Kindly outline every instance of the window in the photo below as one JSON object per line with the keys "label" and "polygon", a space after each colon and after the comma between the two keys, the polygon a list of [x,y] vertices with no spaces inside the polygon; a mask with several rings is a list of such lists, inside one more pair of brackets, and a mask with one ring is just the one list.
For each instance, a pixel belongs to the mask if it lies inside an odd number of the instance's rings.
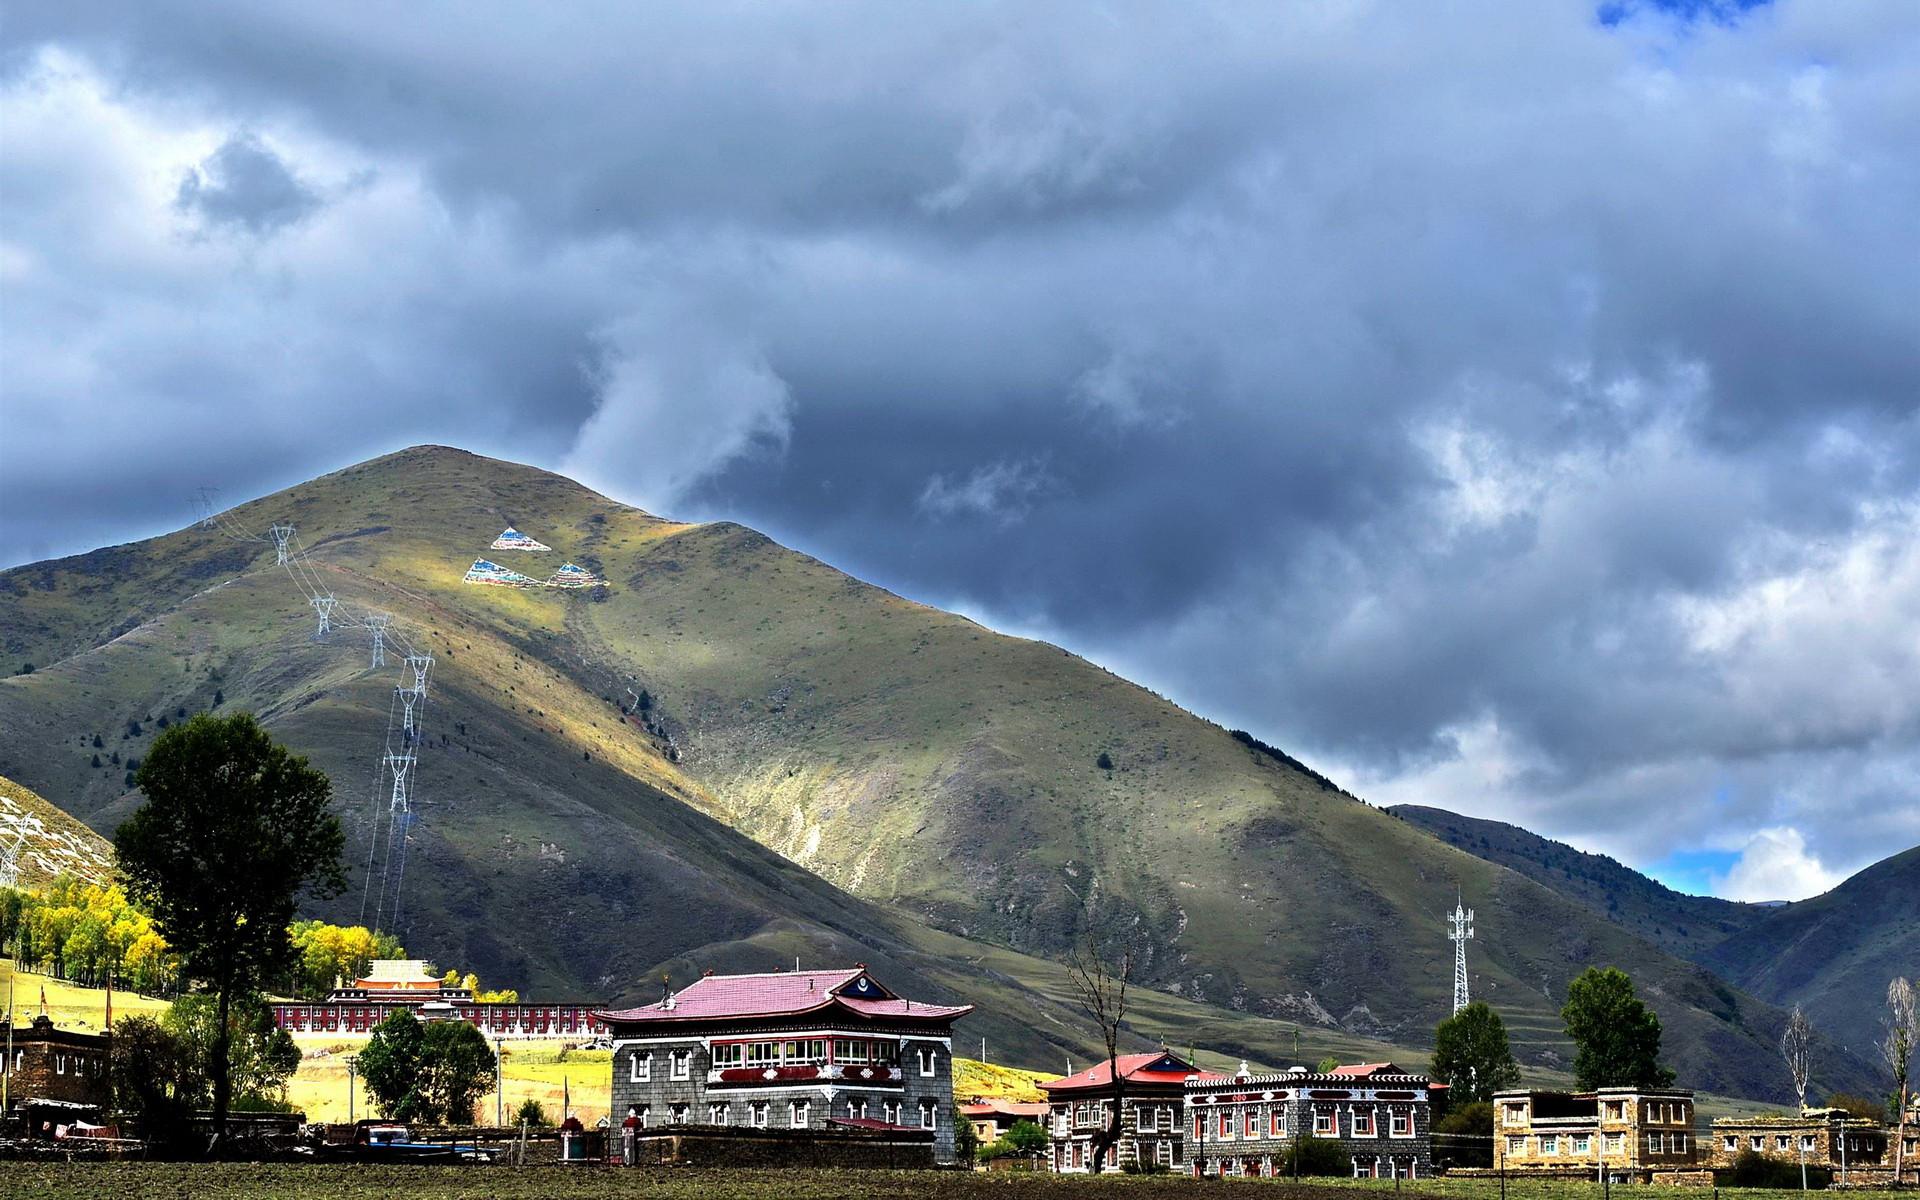
{"label": "window", "polygon": [[1206,1117],[1204,1112],[1196,1112],[1193,1124],[1193,1135],[1195,1139],[1202,1139],[1205,1135],[1205,1131]]}
{"label": "window", "polygon": [[1314,1131],[1317,1136],[1336,1136],[1336,1114],[1330,1109],[1320,1109],[1315,1111],[1314,1122]]}
{"label": "window", "polygon": [[1390,1135],[1394,1137],[1407,1137],[1412,1136],[1411,1123],[1411,1113],[1404,1110],[1395,1110],[1390,1115]]}
{"label": "window", "polygon": [[1669,1151],[1676,1154],[1684,1154],[1687,1150],[1687,1134],[1680,1132],[1675,1132],[1669,1136]]}
{"label": "window", "polygon": [[[848,1117],[856,1119],[866,1119],[868,1112],[868,1101],[864,1098],[849,1098],[848,1103]],[[1064,1132],[1064,1119],[1060,1125]]]}
{"label": "window", "polygon": [[1750,1137],[1750,1148],[1755,1151],[1760,1151],[1763,1147],[1763,1137],[1756,1135]]}
{"label": "window", "polygon": [[1785,1151],[1790,1148],[1788,1135],[1777,1135],[1775,1139],[1775,1149],[1781,1151]]}
{"label": "window", "polygon": [[777,1066],[780,1061],[780,1043],[768,1041],[747,1043],[745,1053],[745,1066],[750,1067],[762,1067]]}
{"label": "window", "polygon": [[1526,1138],[1522,1135],[1508,1135],[1506,1145],[1507,1154],[1518,1155],[1524,1153]]}
{"label": "window", "polygon": [[1352,1113],[1352,1137],[1371,1137],[1376,1135],[1375,1122],[1375,1116],[1371,1109],[1355,1108]]}
{"label": "window", "polygon": [[1624,1150],[1624,1135],[1620,1133],[1608,1133],[1606,1137],[1606,1149],[1608,1153],[1617,1154]]}
{"label": "window", "polygon": [[670,1079],[676,1081],[684,1081],[689,1079],[692,1054],[691,1050],[676,1050],[669,1053],[670,1066]]}
{"label": "window", "polygon": [[885,1100],[883,1104],[883,1121],[889,1125],[898,1125],[900,1121],[900,1102],[896,1100]]}
{"label": "window", "polygon": [[1573,1153],[1580,1155],[1590,1154],[1591,1148],[1591,1139],[1589,1135],[1581,1134],[1573,1136]]}
{"label": "window", "polygon": [[752,1126],[756,1128],[768,1128],[768,1103],[764,1101],[755,1101],[750,1103],[750,1117]]}
{"label": "window", "polygon": [[1248,1105],[1243,1110],[1242,1132],[1245,1137],[1257,1137],[1259,1132],[1258,1111],[1254,1106]]}
{"label": "window", "polygon": [[900,1047],[897,1041],[872,1042],[871,1050],[873,1062],[878,1065],[893,1065],[898,1063]]}
{"label": "window", "polygon": [[649,1126],[650,1110],[649,1106],[643,1104],[636,1107],[636,1114],[639,1128],[645,1128]]}
{"label": "window", "polygon": [[1623,1121],[1625,1117],[1625,1101],[1608,1101],[1605,1106],[1606,1116],[1609,1121]]}
{"label": "window", "polygon": [[66,1056],[63,1054],[56,1056],[57,1069],[56,1073],[62,1075],[66,1074],[67,1060]]}
{"label": "window", "polygon": [[1738,1140],[1736,1136],[1728,1135],[1723,1138],[1723,1149],[1730,1152],[1737,1150]]}
{"label": "window", "polygon": [[937,1110],[937,1102],[924,1099],[919,1102],[920,1118],[920,1128],[928,1130],[935,1129]]}
{"label": "window", "polygon": [[1664,1152],[1664,1140],[1661,1134],[1655,1133],[1648,1133],[1645,1138],[1646,1150],[1647,1154],[1659,1154]]}
{"label": "window", "polygon": [[1526,1105],[1519,1103],[1504,1105],[1503,1120],[1506,1125],[1515,1126],[1526,1124]]}
{"label": "window", "polygon": [[740,1043],[715,1044],[712,1049],[712,1065],[714,1069],[738,1068],[744,1065],[744,1044]]}
{"label": "window", "polygon": [[789,1127],[794,1128],[807,1128],[810,1124],[810,1100],[797,1100],[789,1103]]}
{"label": "window", "polygon": [[1172,1142],[1164,1139],[1156,1141],[1154,1149],[1154,1161],[1156,1165],[1165,1166],[1172,1165]]}
{"label": "window", "polygon": [[868,1043],[862,1040],[846,1039],[834,1039],[832,1043],[832,1053],[834,1061],[841,1064],[860,1065],[868,1062]]}
{"label": "window", "polygon": [[727,1126],[730,1122],[730,1112],[729,1105],[725,1103],[708,1103],[708,1124],[718,1126]]}
{"label": "window", "polygon": [[1559,1154],[1559,1149],[1558,1135],[1542,1135],[1539,1140],[1540,1153],[1544,1155]]}
{"label": "window", "polygon": [[649,1082],[651,1078],[651,1052],[645,1053],[636,1050],[632,1055],[630,1061],[630,1082],[637,1083]]}
{"label": "window", "polygon": [[930,1047],[921,1047],[916,1050],[916,1055],[919,1072],[922,1077],[934,1077],[937,1072],[937,1049]]}
{"label": "window", "polygon": [[1800,1148],[1805,1151],[1813,1152],[1816,1148],[1816,1138],[1812,1135],[1802,1135],[1800,1143]]}
{"label": "window", "polygon": [[1222,1109],[1217,1112],[1216,1131],[1216,1136],[1222,1139],[1230,1139],[1232,1135],[1232,1116],[1230,1110]]}
{"label": "window", "polygon": [[672,1124],[679,1125],[687,1123],[688,1113],[688,1105],[684,1103],[675,1103],[670,1106],[670,1120]]}

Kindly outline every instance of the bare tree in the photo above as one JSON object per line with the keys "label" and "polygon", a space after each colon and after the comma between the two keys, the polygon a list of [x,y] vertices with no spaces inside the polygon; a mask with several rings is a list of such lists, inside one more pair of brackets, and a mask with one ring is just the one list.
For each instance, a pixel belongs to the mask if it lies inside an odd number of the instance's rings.
{"label": "bare tree", "polygon": [[1909,1081],[1916,1045],[1920,1040],[1920,1012],[1916,1008],[1915,988],[1907,978],[1897,977],[1889,982],[1887,993],[1887,1034],[1880,1046],[1881,1054],[1892,1070],[1898,1097],[1898,1131],[1895,1150],[1895,1183],[1904,1178],[1904,1157],[1909,1099]]}
{"label": "bare tree", "polygon": [[1099,1026],[1105,1047],[1112,1088],[1112,1106],[1105,1127],[1093,1134],[1091,1171],[1097,1175],[1103,1168],[1104,1157],[1120,1138],[1123,1116],[1125,1082],[1119,1063],[1120,1034],[1127,1010],[1129,985],[1135,965],[1135,953],[1129,945],[1114,962],[1105,954],[1091,929],[1082,943],[1069,953],[1065,964],[1082,1008]]}
{"label": "bare tree", "polygon": [[[1796,1004],[1787,1023],[1781,1039],[1781,1051],[1789,1069],[1801,1114],[1805,1113],[1811,1061],[1812,1025],[1800,1007]],[[1803,1192],[1807,1189],[1807,1179],[1804,1138],[1795,1138],[1801,1146],[1800,1159]]]}

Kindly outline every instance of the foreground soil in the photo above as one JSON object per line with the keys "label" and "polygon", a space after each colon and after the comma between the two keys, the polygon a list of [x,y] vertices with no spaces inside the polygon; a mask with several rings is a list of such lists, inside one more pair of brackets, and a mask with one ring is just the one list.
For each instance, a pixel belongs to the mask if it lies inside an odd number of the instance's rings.
{"label": "foreground soil", "polygon": [[[663,1200],[890,1200],[925,1197],[934,1200],[1074,1200],[1094,1196],[1141,1200],[1195,1196],[1202,1186],[1187,1178],[1106,1176],[1097,1179],[1043,1175],[865,1171],[755,1171],[533,1167],[428,1167],[243,1164],[40,1164],[0,1162],[0,1196],[10,1200],[439,1200],[618,1200],[629,1197]],[[1268,1183],[1264,1186],[1293,1200],[1354,1200],[1352,1190]],[[1262,1186],[1254,1181],[1207,1184],[1204,1194]]]}

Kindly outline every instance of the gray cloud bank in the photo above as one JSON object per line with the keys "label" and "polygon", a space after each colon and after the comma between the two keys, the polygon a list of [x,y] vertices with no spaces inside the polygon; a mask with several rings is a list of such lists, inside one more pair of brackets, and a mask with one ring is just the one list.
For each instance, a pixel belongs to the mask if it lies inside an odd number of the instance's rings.
{"label": "gray cloud bank", "polygon": [[1904,0],[1776,3],[1718,23],[1639,8],[1608,26],[1586,5],[762,5],[389,8],[271,4],[24,6],[10,14],[0,68],[8,133],[0,204],[0,496],[16,561],[184,523],[188,493],[209,482],[238,497],[411,442],[436,439],[556,468],[661,512],[742,519],[883,584],[1066,644],[1330,768],[1373,800],[1418,800],[1506,818],[1644,863],[1711,850],[1720,891],[1750,898],[1810,891],[1920,837],[1920,164],[1920,18]]}

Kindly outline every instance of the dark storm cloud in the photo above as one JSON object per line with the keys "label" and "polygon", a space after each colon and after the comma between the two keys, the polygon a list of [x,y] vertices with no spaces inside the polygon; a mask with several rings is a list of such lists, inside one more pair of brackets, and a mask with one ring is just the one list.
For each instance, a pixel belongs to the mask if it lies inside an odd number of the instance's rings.
{"label": "dark storm cloud", "polygon": [[0,225],[8,306],[1,492],[20,558],[184,520],[186,493],[208,481],[242,494],[426,438],[557,467],[657,510],[741,519],[879,582],[1087,652],[1210,714],[1291,746],[1381,799],[1425,800],[1510,817],[1647,862],[1678,848],[1754,849],[1726,890],[1802,889],[1920,834],[1919,332],[1914,287],[1919,38],[1907,5],[1873,4],[1500,5],[1439,14],[1391,5],[1043,6],[624,6],[400,12],[260,3],[202,6],[188,22],[148,5],[30,7],[11,16],[3,64],[11,136]]}

